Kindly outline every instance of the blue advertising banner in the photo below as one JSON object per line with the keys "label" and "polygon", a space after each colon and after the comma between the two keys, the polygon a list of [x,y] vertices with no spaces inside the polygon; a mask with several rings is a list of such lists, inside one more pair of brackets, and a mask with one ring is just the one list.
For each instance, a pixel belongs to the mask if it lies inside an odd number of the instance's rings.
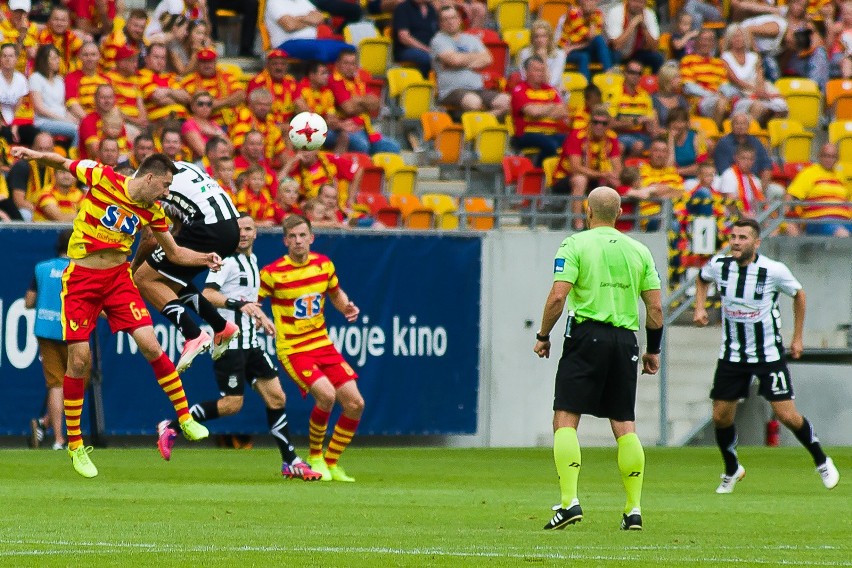
{"label": "blue advertising banner", "polygon": [[[461,236],[347,233],[318,235],[312,249],[329,256],[335,264],[342,287],[362,311],[357,322],[350,324],[328,303],[326,313],[331,339],[359,375],[358,384],[367,406],[358,432],[363,435],[408,435],[471,434],[476,432],[479,371],[481,240],[475,236]],[[52,256],[57,233],[56,229],[0,229],[0,246],[8,273],[0,282],[0,434],[26,434],[30,419],[41,411],[45,389],[33,331],[34,315],[22,302],[36,263]],[[157,385],[152,372],[127,334],[111,335],[105,321],[98,324],[106,435],[152,434],[157,421],[174,415],[169,402]],[[213,433],[258,433],[267,431],[262,402],[254,393],[248,393],[241,414],[209,423]],[[190,404],[219,397],[209,355],[201,355],[183,377]],[[312,402],[303,398],[293,382],[280,370],[292,432],[305,435]],[[159,342],[174,361],[178,358],[184,341],[175,328],[158,314],[153,314]],[[285,253],[280,232],[260,234],[254,249],[261,267]],[[274,359],[274,339],[269,337],[268,350]]]}

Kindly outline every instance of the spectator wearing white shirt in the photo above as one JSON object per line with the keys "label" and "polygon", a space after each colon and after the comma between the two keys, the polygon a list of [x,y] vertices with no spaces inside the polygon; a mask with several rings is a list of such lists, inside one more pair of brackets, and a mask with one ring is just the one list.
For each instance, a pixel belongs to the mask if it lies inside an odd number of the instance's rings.
{"label": "spectator wearing white shirt", "polygon": [[737,199],[739,203],[740,212],[745,215],[751,216],[755,215],[759,204],[764,201],[764,195],[761,180],[751,172],[755,162],[756,154],[753,148],[747,145],[741,145],[735,150],[734,164],[722,172],[719,182],[719,192]]}
{"label": "spectator wearing white shirt", "polygon": [[646,0],[624,0],[622,4],[617,4],[609,9],[606,15],[605,24],[606,35],[612,47],[612,52],[616,62],[631,59],[636,59],[644,66],[650,67],[655,74],[663,64],[664,59],[658,48],[660,34],[659,25],[654,11],[646,7]]}
{"label": "spectator wearing white shirt", "polygon": [[65,83],[63,78],[58,72],[60,64],[60,56],[58,50],[51,44],[45,44],[38,47],[35,60],[34,71],[29,79],[29,87],[35,115],[34,120],[35,127],[53,135],[67,138],[73,147],[77,145],[78,121],[67,109],[65,103]]}
{"label": "spectator wearing white shirt", "polygon": [[15,69],[19,52],[16,44],[3,44],[0,48],[0,137],[4,138],[11,145],[20,145],[31,147],[37,131],[30,118],[21,113],[22,105],[29,93],[29,87],[26,77]]}
{"label": "spectator wearing white shirt", "polygon": [[295,39],[317,39],[317,26],[323,21],[324,17],[309,0],[275,0],[267,2],[264,18],[270,39],[270,43],[273,48],[277,48],[287,41]]}

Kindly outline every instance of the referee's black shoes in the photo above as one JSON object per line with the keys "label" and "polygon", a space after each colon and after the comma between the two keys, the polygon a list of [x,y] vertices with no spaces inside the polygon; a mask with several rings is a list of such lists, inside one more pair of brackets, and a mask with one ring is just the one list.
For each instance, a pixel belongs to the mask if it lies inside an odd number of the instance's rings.
{"label": "referee's black shoes", "polygon": [[561,507],[561,505],[557,505],[553,507],[555,513],[552,519],[544,527],[545,530],[558,529],[562,529],[571,524],[575,524],[583,519],[583,513],[579,503],[577,503],[566,509]]}
{"label": "referee's black shoes", "polygon": [[621,530],[642,530],[642,521],[641,514],[636,513],[631,515],[623,514],[621,525]]}

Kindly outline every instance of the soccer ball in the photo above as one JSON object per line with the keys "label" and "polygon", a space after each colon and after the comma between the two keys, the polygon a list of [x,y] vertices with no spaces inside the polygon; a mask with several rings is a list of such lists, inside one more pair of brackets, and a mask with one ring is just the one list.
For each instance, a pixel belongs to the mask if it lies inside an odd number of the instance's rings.
{"label": "soccer ball", "polygon": [[321,115],[309,112],[302,112],[294,117],[290,122],[289,138],[296,149],[307,150],[317,150],[326,142],[328,128],[325,120]]}

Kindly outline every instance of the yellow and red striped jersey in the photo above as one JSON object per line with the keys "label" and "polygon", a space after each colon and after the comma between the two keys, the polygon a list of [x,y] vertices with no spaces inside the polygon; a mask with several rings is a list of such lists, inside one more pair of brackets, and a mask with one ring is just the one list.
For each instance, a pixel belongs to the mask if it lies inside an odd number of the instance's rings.
{"label": "yellow and red striped jersey", "polygon": [[77,213],[79,209],[79,205],[84,196],[84,192],[80,189],[76,187],[71,188],[67,193],[61,191],[54,186],[49,186],[43,190],[41,194],[37,196],[33,213],[33,221],[48,221],[44,214],[45,208],[52,204],[57,206],[61,213]]}
{"label": "yellow and red striped jersey", "polygon": [[259,194],[245,186],[237,192],[233,199],[234,205],[239,212],[245,212],[257,222],[272,221],[279,224],[283,219],[283,212],[273,199],[268,189],[264,187]]}
{"label": "yellow and red striped jersey", "polygon": [[[646,187],[652,185],[662,184],[682,190],[684,189],[684,180],[674,167],[653,168],[648,162],[643,162],[640,167],[641,186]],[[659,203],[647,201],[640,202],[640,216],[643,218],[659,214],[661,207]]]}
{"label": "yellow and red striped jersey", "polygon": [[104,84],[110,84],[106,76],[98,72],[93,75],[85,75],[82,70],[77,70],[70,73],[65,76],[66,97],[66,106],[69,107],[76,103],[80,105],[87,114],[93,112],[95,108],[94,103],[94,96],[98,86]]}
{"label": "yellow and red striped jersey", "polygon": [[63,34],[58,35],[51,32],[48,28],[43,28],[39,34],[38,39],[39,44],[51,44],[55,46],[59,52],[60,56],[60,63],[59,74],[64,76],[73,71],[79,69],[81,64],[78,55],[83,43],[82,39],[72,30],[68,30]]}
{"label": "yellow and red striped jersey", "polygon": [[300,98],[305,102],[311,112],[325,116],[336,114],[335,98],[331,88],[327,86],[317,90],[313,89],[310,84],[309,80],[306,78],[298,83],[295,97]]}
{"label": "yellow and red striped jersey", "polygon": [[571,155],[582,157],[580,163],[584,166],[602,173],[608,173],[614,171],[613,158],[621,156],[621,146],[614,131],[607,130],[605,136],[599,140],[592,140],[588,127],[582,130],[573,130],[566,138],[557,155],[558,161],[553,176],[553,180],[557,181],[568,176],[571,172]]}
{"label": "yellow and red striped jersey", "polygon": [[329,158],[328,153],[319,152],[317,161],[310,165],[300,163],[290,174],[295,180],[299,182],[301,195],[306,198],[312,198],[317,196],[320,187],[327,183],[333,183],[337,175],[337,167]]}
{"label": "yellow and red striped jersey", "polygon": [[558,127],[558,121],[548,117],[528,117],[524,112],[524,107],[529,104],[543,104],[562,103],[561,98],[556,90],[547,83],[536,89],[527,82],[523,81],[514,87],[511,96],[511,110],[516,136],[520,136],[527,132],[549,134],[556,134]]}
{"label": "yellow and red striped jersey", "polygon": [[285,256],[261,269],[260,274],[261,285],[259,291],[259,299],[271,297],[273,318],[276,329],[276,349],[280,355],[289,355],[308,351],[331,344],[325,323],[324,308],[327,292],[335,291],[339,285],[334,265],[328,257],[317,253],[310,253],[305,264],[297,265],[289,256]]}
{"label": "yellow and red striped jersey", "polygon": [[586,42],[592,39],[590,32],[593,27],[596,31],[596,35],[602,33],[603,29],[603,14],[601,10],[596,9],[588,16],[584,15],[581,9],[575,6],[569,9],[563,28],[562,34],[558,42],[558,48],[564,48],[567,46]]}
{"label": "yellow and red striped jersey", "polygon": [[91,160],[77,160],[72,162],[69,169],[79,181],[90,188],[80,203],[79,211],[73,223],[73,231],[68,248],[68,256],[73,259],[80,259],[100,250],[113,249],[128,254],[133,243],[137,232],[142,226],[149,225],[153,231],[166,232],[168,228],[165,212],[159,203],[144,205],[132,200],[128,193],[128,178],[115,173],[112,168],[100,164]]}
{"label": "yellow and red striped jersey", "polygon": [[273,101],[271,113],[275,122],[279,124],[288,124],[294,113],[294,109],[293,102],[295,98],[296,87],[297,83],[291,75],[286,75],[281,81],[274,81],[268,71],[264,69],[249,81],[247,88],[247,94],[258,88],[264,88],[270,91],[273,97]]}
{"label": "yellow and red striped jersey", "polygon": [[705,57],[695,54],[691,54],[684,57],[681,61],[680,66],[682,81],[685,83],[690,82],[712,91],[717,91],[722,83],[726,82],[727,78],[727,73],[725,65],[722,59],[714,57]]}
{"label": "yellow and red striped jersey", "polygon": [[101,53],[100,69],[103,73],[112,70],[115,66],[115,61],[117,52],[120,47],[126,45],[132,48],[138,52],[144,47],[141,43],[132,41],[126,35],[123,28],[115,30],[104,39],[100,49]]}
{"label": "yellow and red striped jersey", "polygon": [[269,162],[273,162],[286,148],[280,128],[271,114],[268,114],[265,121],[259,120],[248,107],[243,106],[237,109],[233,116],[232,122],[228,124],[228,131],[235,149],[240,149],[244,143],[246,135],[252,130],[256,130],[262,133],[264,137],[265,157]]}
{"label": "yellow and red striped jersey", "polygon": [[[188,75],[181,82],[181,87],[188,92],[190,96],[200,91],[207,91],[215,99],[222,99],[236,92],[239,88],[237,79],[221,68],[217,67],[216,74],[212,77],[207,78],[203,77],[196,72]],[[220,126],[225,127],[227,123],[233,120],[232,116],[233,110],[231,109],[220,108],[213,111],[211,115],[211,119],[217,122]]]}
{"label": "yellow and red striped jersey", "polygon": [[808,219],[819,218],[833,218],[852,219],[852,209],[843,203],[851,200],[850,190],[840,179],[834,171],[828,171],[819,164],[813,164],[800,172],[793,180],[787,189],[787,193],[794,198],[804,201],[820,202],[819,204],[802,206],[797,208],[800,217]]}
{"label": "yellow and red striped jersey", "polygon": [[[366,96],[368,92],[367,85],[357,74],[354,79],[348,79],[337,71],[334,71],[329,81],[329,86],[335,99],[337,112],[342,115],[340,105],[354,96],[361,97]],[[368,135],[376,132],[372,126],[370,115],[365,113],[350,118],[356,123],[363,126]]]}
{"label": "yellow and red striped jersey", "polygon": [[[276,173],[268,164],[267,160],[263,160],[257,164],[264,168],[266,173],[265,178],[265,185],[272,196],[276,195],[278,182]],[[234,164],[235,168],[234,173],[235,178],[247,170],[253,164],[249,162],[241,155],[237,155],[234,160]]]}
{"label": "yellow and red striped jersey", "polygon": [[140,87],[140,82],[137,76],[126,77],[114,71],[110,71],[105,75],[112,85],[115,93],[115,105],[123,115],[130,117],[138,117],[140,113],[138,106],[138,100],[142,98],[142,91]]}
{"label": "yellow and red striped jersey", "polygon": [[156,73],[147,68],[143,68],[138,71],[138,82],[149,121],[157,121],[168,117],[180,119],[185,119],[187,116],[185,106],[175,103],[165,105],[161,105],[155,102],[152,97],[154,92],[159,88],[180,89],[181,87],[173,73]]}
{"label": "yellow and red striped jersey", "polygon": [[[610,113],[613,117],[630,117],[653,116],[654,112],[652,99],[648,93],[640,87],[633,93],[628,93],[626,87],[622,87],[621,92],[617,93],[609,105]],[[644,129],[644,125],[631,125],[621,130],[629,132],[638,132]]]}
{"label": "yellow and red striped jersey", "polygon": [[22,44],[18,41],[22,32],[14,27],[10,19],[0,17],[0,44],[10,43],[19,45],[20,51],[16,66],[16,70],[29,76],[29,63],[27,49],[38,46],[39,42],[38,38],[39,34],[38,26],[32,22],[28,26]]}

